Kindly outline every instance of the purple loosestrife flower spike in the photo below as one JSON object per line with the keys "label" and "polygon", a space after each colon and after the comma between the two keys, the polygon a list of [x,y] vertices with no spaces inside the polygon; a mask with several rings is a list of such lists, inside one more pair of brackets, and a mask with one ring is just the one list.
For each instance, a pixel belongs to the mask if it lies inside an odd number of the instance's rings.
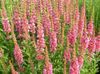
{"label": "purple loosestrife flower spike", "polygon": [[26,8],[26,16],[29,17],[30,16],[30,12],[31,0],[26,0],[26,5],[27,3]]}
{"label": "purple loosestrife flower spike", "polygon": [[71,22],[70,11],[69,7],[70,7],[71,0],[66,0],[64,1],[66,5],[66,12],[64,14],[65,18],[64,16],[64,21],[68,24],[72,23]]}
{"label": "purple loosestrife flower spike", "polygon": [[92,37],[89,42],[88,49],[89,53],[94,53],[96,48],[96,38],[94,37]]}
{"label": "purple loosestrife flower spike", "polygon": [[64,57],[67,61],[67,62],[71,60],[71,53],[70,49],[66,50],[64,52]]}
{"label": "purple loosestrife flower spike", "polygon": [[64,1],[65,0],[58,0],[58,11],[61,16],[64,12],[63,8],[64,6],[63,7]]}
{"label": "purple loosestrife flower spike", "polygon": [[42,21],[44,29],[47,33],[48,34],[50,35],[50,30],[51,24],[50,20],[48,16],[47,17],[45,13],[42,18]]}
{"label": "purple loosestrife flower spike", "polygon": [[37,49],[39,50],[43,50],[45,46],[44,33],[43,26],[41,24],[39,27],[38,25],[37,36],[38,40],[37,41]]}
{"label": "purple loosestrife flower spike", "polygon": [[[36,13],[35,6],[33,6],[35,7],[31,9],[29,20],[29,31],[34,34],[35,33],[36,25],[35,25],[37,21]],[[32,7],[34,3],[31,2],[31,7]]]}
{"label": "purple loosestrife flower spike", "polygon": [[57,45],[57,41],[56,32],[52,31],[50,34],[50,51],[53,52],[56,50]]}
{"label": "purple loosestrife flower spike", "polygon": [[69,70],[69,74],[80,74],[79,66],[78,59],[77,58],[73,58],[71,61]]}
{"label": "purple loosestrife flower spike", "polygon": [[89,22],[87,29],[89,35],[92,35],[93,33],[94,26],[93,25],[93,21],[92,18]]}
{"label": "purple loosestrife flower spike", "polygon": [[16,42],[14,49],[14,56],[16,61],[19,67],[23,62],[23,55],[21,50],[18,44]]}
{"label": "purple loosestrife flower spike", "polygon": [[[73,28],[70,29],[68,33],[68,40],[70,45],[74,46],[75,42],[76,42],[77,32],[76,33],[77,29],[76,31],[76,25],[74,25]],[[74,27],[75,27],[75,28],[74,29]]]}
{"label": "purple loosestrife flower spike", "polygon": [[57,34],[59,31],[60,27],[59,23],[59,19],[54,11],[52,13],[52,19],[54,27],[54,30]]}
{"label": "purple loosestrife flower spike", "polygon": [[86,11],[85,6],[85,2],[84,0],[83,5],[81,9],[81,13],[79,22],[78,27],[78,31],[80,35],[80,37],[83,33],[85,21],[86,13],[85,14]]}
{"label": "purple loosestrife flower spike", "polygon": [[5,3],[4,2],[6,1],[1,0],[2,8],[1,14],[2,18],[2,22],[4,33],[5,31],[8,35],[11,31],[11,28],[9,22],[6,11],[5,7]]}
{"label": "purple loosestrife flower spike", "polygon": [[53,73],[52,65],[49,61],[48,66],[49,67],[45,66],[43,70],[43,74],[53,74]]}
{"label": "purple loosestrife flower spike", "polygon": [[52,5],[50,0],[46,0],[46,4],[47,8],[49,14],[52,15],[53,10]]}
{"label": "purple loosestrife flower spike", "polygon": [[71,20],[70,21],[70,16],[69,12],[66,12],[65,15],[65,22],[68,24],[70,24]]}
{"label": "purple loosestrife flower spike", "polygon": [[15,70],[13,65],[10,60],[9,63],[11,67],[11,73],[14,74],[20,74],[16,71]]}
{"label": "purple loosestrife flower spike", "polygon": [[100,36],[99,34],[96,38],[96,52],[100,52]]}
{"label": "purple loosestrife flower spike", "polygon": [[81,55],[79,56],[78,57],[79,69],[81,69],[83,65],[84,61],[83,55],[82,57]]}
{"label": "purple loosestrife flower spike", "polygon": [[22,36],[22,27],[21,20],[19,12],[17,8],[15,8],[13,16],[13,20],[16,28],[16,30],[19,34],[19,37]]}
{"label": "purple loosestrife flower spike", "polygon": [[4,31],[5,32],[9,34],[11,31],[11,30],[8,18],[2,18],[3,29]]}
{"label": "purple loosestrife flower spike", "polygon": [[90,40],[88,36],[87,37],[87,32],[85,30],[80,40],[81,48],[85,50],[88,48],[89,40]]}

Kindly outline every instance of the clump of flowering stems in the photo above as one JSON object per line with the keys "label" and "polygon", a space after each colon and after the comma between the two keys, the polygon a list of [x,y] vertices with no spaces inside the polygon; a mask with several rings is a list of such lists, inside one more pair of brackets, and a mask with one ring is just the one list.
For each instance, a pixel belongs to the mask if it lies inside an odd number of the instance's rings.
{"label": "clump of flowering stems", "polygon": [[[21,7],[14,6],[16,7],[13,10],[13,20],[10,16],[11,29],[7,17],[4,5],[3,0],[2,1],[2,20],[5,20],[1,23],[3,23],[4,31],[8,34],[12,33],[12,37],[14,42],[15,47],[14,50],[14,56],[17,63],[20,68],[21,66],[21,65],[24,61],[23,62],[23,57],[22,52],[17,42],[14,32],[14,24],[16,28],[16,32],[18,32],[19,36],[24,36],[22,37],[26,39],[24,40],[29,40],[31,36],[33,42],[36,45],[32,45],[36,48],[36,60],[44,60],[45,62],[44,68],[43,70],[43,74],[53,74],[53,67],[50,61],[48,53],[48,49],[50,49],[50,52],[54,52],[58,49],[57,48],[58,43],[62,45],[62,48],[65,44],[64,45],[65,41],[64,34],[66,32],[65,30],[66,24],[69,24],[69,30],[67,31],[66,44],[67,44],[64,53],[64,58],[63,56],[64,64],[64,72],[62,73],[66,74],[66,66],[70,61],[69,73],[72,74],[79,74],[82,67],[84,63],[84,58],[87,48],[88,50],[88,54],[91,58],[94,53],[95,52],[99,52],[100,50],[100,36],[95,37],[94,31],[93,20],[93,14],[91,17],[88,25],[86,25],[86,19],[85,0],[83,0],[83,4],[81,9],[81,13],[80,14],[79,9],[78,0],[32,0],[21,0],[20,5],[18,3],[17,5]],[[48,44],[50,48],[47,48],[46,43],[44,38],[45,36],[49,38],[49,42]],[[28,60],[31,65],[32,71],[34,66],[32,63],[31,57],[29,54],[29,60]],[[12,63],[10,63],[13,72],[14,71],[16,71],[13,68]],[[76,46],[78,46],[77,48],[80,50],[76,51]],[[58,38],[61,33],[61,39]],[[64,21],[60,21],[61,19],[62,17]],[[76,52],[78,52],[80,53],[76,54]],[[59,41],[61,40],[61,44]],[[5,25],[6,22],[6,27]]]}
{"label": "clump of flowering stems", "polygon": [[15,70],[13,65],[10,60],[9,62],[11,69],[11,73],[14,74],[20,74],[16,71]]}
{"label": "clump of flowering stems", "polygon": [[22,62],[23,64],[23,55],[21,50],[17,42],[16,37],[14,33],[14,26],[11,16],[12,18],[12,14],[11,12],[10,17],[11,29],[12,36],[15,47],[14,48],[14,56],[17,63],[20,69]]}
{"label": "clump of flowering stems", "polygon": [[5,0],[1,0],[2,6],[1,14],[2,18],[2,21],[3,29],[7,36],[7,39],[9,39],[9,35],[11,31],[11,29],[10,24],[8,19],[7,14],[5,7]]}

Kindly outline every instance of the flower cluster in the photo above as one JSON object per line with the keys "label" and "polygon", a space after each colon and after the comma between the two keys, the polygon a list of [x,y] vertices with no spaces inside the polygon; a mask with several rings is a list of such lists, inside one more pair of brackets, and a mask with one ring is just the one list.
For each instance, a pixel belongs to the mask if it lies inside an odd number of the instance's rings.
{"label": "flower cluster", "polygon": [[14,56],[16,61],[19,66],[24,62],[23,59],[23,55],[21,50],[18,44],[15,44],[14,51]]}

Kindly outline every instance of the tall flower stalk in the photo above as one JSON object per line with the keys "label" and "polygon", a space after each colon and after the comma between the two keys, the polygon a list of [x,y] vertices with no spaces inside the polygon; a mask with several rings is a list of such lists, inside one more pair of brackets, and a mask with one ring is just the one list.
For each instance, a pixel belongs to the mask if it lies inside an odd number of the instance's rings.
{"label": "tall flower stalk", "polygon": [[21,10],[22,10],[21,14],[22,12],[21,17],[21,21],[23,33],[23,37],[27,40],[29,40],[30,36],[29,35],[29,31],[28,33],[29,29],[28,26],[29,28],[28,23],[28,22],[26,14],[26,0],[21,2],[22,4],[21,8],[22,6]]}
{"label": "tall flower stalk", "polygon": [[17,42],[17,41],[14,31],[14,26],[12,17],[12,13],[11,11],[10,17],[11,29],[12,38],[15,46],[14,49],[14,57],[20,69],[22,63],[24,62],[23,59],[23,55],[21,50]]}
{"label": "tall flower stalk", "polygon": [[9,37],[10,32],[11,34],[11,27],[8,19],[6,10],[5,5],[5,0],[1,0],[2,8],[1,12],[2,20],[3,29],[7,36],[8,39]]}
{"label": "tall flower stalk", "polygon": [[45,50],[45,63],[43,71],[43,74],[53,74],[53,67],[49,60],[48,52],[47,47],[46,45]]}

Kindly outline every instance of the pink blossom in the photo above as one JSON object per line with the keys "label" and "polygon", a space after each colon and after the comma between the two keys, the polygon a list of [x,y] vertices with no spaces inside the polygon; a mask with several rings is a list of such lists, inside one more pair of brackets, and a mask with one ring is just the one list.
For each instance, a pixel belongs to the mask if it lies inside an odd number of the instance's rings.
{"label": "pink blossom", "polygon": [[95,37],[92,37],[89,42],[88,49],[88,50],[90,53],[94,53],[96,48],[96,41]]}
{"label": "pink blossom", "polygon": [[52,64],[49,62],[48,67],[46,65],[43,70],[43,74],[53,74]]}
{"label": "pink blossom", "polygon": [[79,34],[81,34],[82,36],[84,27],[86,14],[85,4],[84,3],[81,9],[81,14],[78,26],[78,30]]}
{"label": "pink blossom", "polygon": [[70,24],[71,21],[70,16],[70,15],[67,11],[65,14],[65,22],[68,24]]}
{"label": "pink blossom", "polygon": [[81,19],[79,20],[78,29],[78,33],[82,35],[83,34],[84,24],[85,24],[83,19]]}
{"label": "pink blossom", "polygon": [[15,59],[19,66],[20,65],[23,63],[23,55],[21,50],[18,44],[15,44],[14,51],[14,55]]}
{"label": "pink blossom", "polygon": [[52,31],[50,34],[50,51],[53,52],[56,50],[57,45],[57,41],[56,32]]}
{"label": "pink blossom", "polygon": [[49,35],[50,33],[50,31],[51,23],[48,16],[45,14],[44,14],[42,18],[42,21],[44,29]]}
{"label": "pink blossom", "polygon": [[78,56],[78,61],[80,70],[82,67],[84,62],[84,58],[82,56]]}
{"label": "pink blossom", "polygon": [[75,20],[77,21],[77,25],[78,24],[80,16],[80,15],[79,11],[78,6],[75,11]]}
{"label": "pink blossom", "polygon": [[91,19],[90,22],[89,22],[87,30],[88,30],[88,34],[91,35],[93,34],[93,30],[94,26],[93,25],[93,21]]}
{"label": "pink blossom", "polygon": [[16,28],[16,32],[17,30],[19,34],[22,34],[22,30],[21,19],[19,16],[20,16],[19,13],[18,9],[15,8],[14,13],[13,20]]}
{"label": "pink blossom", "polygon": [[69,4],[70,6],[71,0],[65,0],[68,6]]}
{"label": "pink blossom", "polygon": [[68,38],[70,45],[74,46],[73,45],[75,44],[77,35],[77,29],[75,24],[71,30],[69,30],[68,34]]}
{"label": "pink blossom", "polygon": [[42,25],[38,27],[37,34],[37,39],[38,37],[37,42],[37,49],[40,50],[42,49],[43,50],[45,46],[44,33],[44,31]]}
{"label": "pink blossom", "polygon": [[31,0],[27,0],[26,3],[27,4],[26,7],[26,14],[28,18],[30,14],[30,8]]}
{"label": "pink blossom", "polygon": [[96,38],[96,52],[100,52],[100,36],[99,34]]}
{"label": "pink blossom", "polygon": [[70,61],[71,57],[71,55],[70,50],[65,50],[64,53],[64,58],[68,61]]}
{"label": "pink blossom", "polygon": [[71,61],[69,71],[70,74],[80,74],[79,66],[78,61],[78,59],[77,58],[73,58]]}
{"label": "pink blossom", "polygon": [[52,17],[54,29],[55,32],[58,33],[60,28],[59,19],[54,11],[52,13]]}
{"label": "pink blossom", "polygon": [[35,28],[36,28],[34,19],[31,17],[30,16],[29,25],[29,30],[31,33],[35,33]]}
{"label": "pink blossom", "polygon": [[11,29],[8,18],[2,18],[3,29],[6,33],[10,33],[11,31]]}
{"label": "pink blossom", "polygon": [[29,27],[28,20],[24,15],[21,20],[22,28],[23,37],[27,40],[28,40],[30,36],[29,35]]}
{"label": "pink blossom", "polygon": [[36,57],[37,60],[43,60],[44,58],[45,57],[41,54],[37,54]]}
{"label": "pink blossom", "polygon": [[87,32],[85,31],[82,36],[80,40],[81,48],[85,50],[86,49],[88,48],[89,40],[90,40],[88,36],[87,37]]}
{"label": "pink blossom", "polygon": [[41,0],[37,0],[37,6],[38,12],[41,12],[42,9]]}
{"label": "pink blossom", "polygon": [[58,0],[58,10],[60,14],[63,14],[63,9],[64,5],[63,7],[64,2],[63,4],[64,0]]}
{"label": "pink blossom", "polygon": [[52,5],[50,1],[51,0],[46,0],[46,3],[47,9],[50,15],[52,15],[53,10]]}

